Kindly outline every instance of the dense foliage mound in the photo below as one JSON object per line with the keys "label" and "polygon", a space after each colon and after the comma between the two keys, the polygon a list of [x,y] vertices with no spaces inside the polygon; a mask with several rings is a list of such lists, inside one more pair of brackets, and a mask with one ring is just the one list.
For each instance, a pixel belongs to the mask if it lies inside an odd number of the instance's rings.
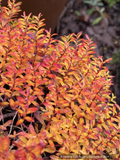
{"label": "dense foliage mound", "polygon": [[101,56],[97,58],[94,56],[96,44],[86,35],[86,39],[80,39],[81,32],[76,35],[74,33],[70,35],[62,37],[60,41],[52,38],[51,32],[41,28],[44,24],[40,14],[37,16],[25,15],[24,11],[22,18],[16,19],[15,17],[19,10],[20,3],[15,3],[15,0],[12,1],[8,0],[8,8],[4,7],[0,7],[0,118],[1,122],[0,129],[1,133],[0,140],[0,160],[41,160],[47,156],[56,160],[64,157],[74,153],[74,156],[91,155],[89,154],[110,156],[116,158],[120,158],[120,120],[119,107],[114,100],[114,96],[109,89],[112,84],[111,77],[108,70],[104,65],[105,63],[111,61],[109,60],[103,61]]}

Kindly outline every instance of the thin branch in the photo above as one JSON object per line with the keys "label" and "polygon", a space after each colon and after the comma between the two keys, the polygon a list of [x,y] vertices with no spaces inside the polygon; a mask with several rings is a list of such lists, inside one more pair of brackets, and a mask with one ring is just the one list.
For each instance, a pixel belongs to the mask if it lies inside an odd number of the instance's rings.
{"label": "thin branch", "polygon": [[10,130],[8,136],[11,134],[12,129],[14,121],[14,119],[15,119],[18,112],[16,110],[14,117],[13,116],[13,121],[11,125]]}

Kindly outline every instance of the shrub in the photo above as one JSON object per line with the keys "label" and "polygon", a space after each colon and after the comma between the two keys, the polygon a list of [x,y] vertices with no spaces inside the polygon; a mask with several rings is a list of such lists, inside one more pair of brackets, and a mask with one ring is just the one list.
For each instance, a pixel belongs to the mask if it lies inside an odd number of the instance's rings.
{"label": "shrub", "polygon": [[105,63],[110,61],[110,59],[103,61],[99,55],[97,59],[94,55],[96,45],[86,34],[86,39],[80,39],[81,32],[76,35],[74,33],[70,35],[61,37],[62,40],[57,40],[53,39],[49,29],[48,31],[41,27],[44,25],[43,20],[40,21],[41,15],[31,17],[31,13],[27,16],[23,12],[23,17],[18,19],[14,18],[19,10],[20,3],[15,3],[15,0],[12,1],[8,0],[8,8],[4,7],[0,7],[0,110],[1,108],[0,117],[1,123],[0,128],[1,132],[0,141],[0,160],[6,159],[7,160],[41,160],[46,156],[56,160],[63,154],[68,155],[72,153],[79,155],[90,154],[105,154],[114,157],[114,155],[120,157],[119,153],[120,149],[120,123],[119,107],[114,100],[114,96],[109,89],[112,84],[111,77],[108,70],[104,65]]}

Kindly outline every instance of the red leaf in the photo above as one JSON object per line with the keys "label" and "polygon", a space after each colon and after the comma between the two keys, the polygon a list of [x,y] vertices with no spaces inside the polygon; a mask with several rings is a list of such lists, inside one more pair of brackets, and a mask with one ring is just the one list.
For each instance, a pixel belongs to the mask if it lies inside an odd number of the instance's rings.
{"label": "red leaf", "polygon": [[36,98],[36,96],[32,96],[29,98],[29,102],[32,103]]}
{"label": "red leaf", "polygon": [[40,62],[36,65],[35,70],[37,70],[39,68],[40,64]]}
{"label": "red leaf", "polygon": [[27,90],[27,96],[29,96],[30,92],[30,88],[31,90],[30,86]]}
{"label": "red leaf", "polygon": [[32,134],[36,134],[36,133],[33,126],[30,124],[29,127],[29,129]]}
{"label": "red leaf", "polygon": [[0,117],[0,122],[3,118],[3,114],[1,114]]}
{"label": "red leaf", "polygon": [[7,122],[3,124],[5,127],[10,126],[8,125],[12,124],[13,120],[8,120]]}
{"label": "red leaf", "polygon": [[89,36],[86,34],[85,33],[85,37],[89,40]]}
{"label": "red leaf", "polygon": [[21,91],[18,92],[20,93],[26,97],[26,96],[25,92]]}
{"label": "red leaf", "polygon": [[105,59],[104,63],[108,63],[113,59],[111,58],[110,58],[106,60]]}
{"label": "red leaf", "polygon": [[0,126],[0,130],[7,130],[7,128],[5,126],[1,125]]}
{"label": "red leaf", "polygon": [[28,108],[27,110],[27,114],[29,114],[37,111],[39,109],[35,107],[31,107],[33,108]]}

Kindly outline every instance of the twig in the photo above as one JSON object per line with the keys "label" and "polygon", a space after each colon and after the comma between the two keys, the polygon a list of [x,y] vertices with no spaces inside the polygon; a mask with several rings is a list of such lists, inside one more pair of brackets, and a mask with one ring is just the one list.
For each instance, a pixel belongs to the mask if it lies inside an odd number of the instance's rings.
{"label": "twig", "polygon": [[[15,145],[13,144],[12,144],[9,149],[9,153]],[[16,142],[20,139],[18,139],[14,142]]]}
{"label": "twig", "polygon": [[5,118],[14,116],[16,111],[11,112],[13,113],[8,113],[3,115],[3,118]]}
{"label": "twig", "polygon": [[62,18],[66,11],[70,6],[71,8],[75,0],[70,0],[65,7],[59,17],[57,25],[57,33],[59,33],[60,25],[61,18]]}
{"label": "twig", "polygon": [[13,116],[13,121],[11,125],[10,130],[8,135],[12,134],[11,133],[14,121],[14,119],[15,119],[18,112],[16,110],[14,117]]}

